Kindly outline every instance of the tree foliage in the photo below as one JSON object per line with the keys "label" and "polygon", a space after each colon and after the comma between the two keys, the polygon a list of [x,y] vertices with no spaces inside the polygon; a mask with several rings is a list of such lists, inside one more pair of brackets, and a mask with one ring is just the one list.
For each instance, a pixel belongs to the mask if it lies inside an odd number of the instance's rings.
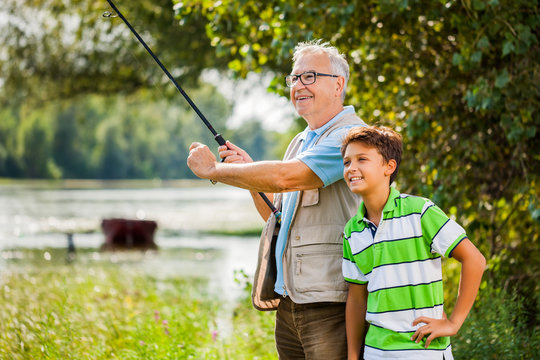
{"label": "tree foliage", "polygon": [[272,85],[274,91],[285,93],[281,75],[290,71],[290,55],[297,42],[317,38],[329,40],[347,55],[352,70],[347,99],[367,122],[386,124],[398,129],[404,135],[405,153],[398,184],[403,191],[430,197],[466,226],[471,237],[489,257],[492,279],[506,286],[520,284],[529,290],[538,290],[538,245],[540,215],[539,196],[540,143],[538,139],[540,87],[538,2],[529,0],[497,0],[429,1],[412,0],[342,1],[330,2],[315,0],[232,1],[176,0],[177,17],[186,25],[206,17],[206,33],[218,56],[228,60],[229,68],[244,77],[248,72],[270,70],[279,74]]}
{"label": "tree foliage", "polygon": [[[197,140],[213,144],[212,136],[123,22],[117,17],[106,18],[101,14],[111,10],[106,1],[8,0],[0,5],[0,154],[0,176],[40,178],[100,178],[109,179],[194,177],[185,163],[190,142]],[[140,0],[130,3],[115,1],[117,6],[197,104],[216,129],[228,135],[231,140],[242,140],[238,135],[225,131],[225,122],[231,112],[230,104],[213,87],[198,82],[201,71],[210,65],[225,66],[228,61],[216,59],[209,41],[206,36],[204,19],[180,27],[174,16],[173,3],[167,0],[152,1]],[[263,141],[244,143],[245,147],[260,154],[273,150]],[[259,139],[273,136],[251,125],[252,136]]]}
{"label": "tree foliage", "polygon": [[[106,18],[101,15],[111,9],[106,1],[18,0],[4,0],[0,6],[0,45],[0,104],[12,104],[16,101],[27,104],[31,102],[38,104],[56,99],[70,98],[89,93],[112,94],[120,92],[130,93],[142,88],[168,84],[168,80],[119,17]],[[192,21],[189,25],[179,26],[173,12],[171,0],[139,0],[134,2],[115,1],[116,5],[179,81],[188,85],[195,84],[201,71],[211,65],[219,65],[220,61],[214,57],[209,41],[205,35],[205,22]],[[167,86],[162,95],[176,95],[173,86]]]}
{"label": "tree foliage", "polygon": [[[130,95],[86,95],[37,107],[22,107],[19,112],[9,111],[0,112],[0,177],[29,178],[89,178],[106,179],[155,178],[170,179],[195,177],[186,164],[189,145],[194,141],[201,141],[211,146],[215,145],[213,136],[183,99],[166,99],[156,100],[152,91],[141,90]],[[202,84],[196,89],[188,89],[194,98],[198,99],[198,106],[216,129],[223,129],[225,138],[242,145],[257,159],[267,158],[274,149],[270,142],[277,134],[265,132],[258,121],[254,120],[237,130],[225,130],[226,120],[233,109],[212,85]]]}

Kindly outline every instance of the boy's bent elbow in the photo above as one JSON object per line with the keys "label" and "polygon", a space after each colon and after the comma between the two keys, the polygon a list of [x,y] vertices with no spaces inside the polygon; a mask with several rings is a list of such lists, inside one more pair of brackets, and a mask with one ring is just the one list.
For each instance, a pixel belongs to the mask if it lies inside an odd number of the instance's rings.
{"label": "boy's bent elbow", "polygon": [[486,267],[487,262],[485,257],[476,246],[473,245],[473,249],[475,249],[471,252],[474,257],[473,258],[474,263],[475,263],[482,272],[484,272]]}
{"label": "boy's bent elbow", "polygon": [[468,257],[466,261],[468,262],[470,266],[476,269],[477,273],[481,276],[485,272],[487,261],[484,255],[476,248],[474,248],[475,251],[471,253]]}
{"label": "boy's bent elbow", "polygon": [[484,255],[479,251],[478,252],[478,257],[477,261],[479,268],[481,268],[483,273],[485,271],[487,263],[487,261]]}
{"label": "boy's bent elbow", "polygon": [[484,272],[486,265],[486,259],[484,256],[469,239],[465,239],[452,251],[451,256],[463,264],[467,263],[468,265],[478,269]]}

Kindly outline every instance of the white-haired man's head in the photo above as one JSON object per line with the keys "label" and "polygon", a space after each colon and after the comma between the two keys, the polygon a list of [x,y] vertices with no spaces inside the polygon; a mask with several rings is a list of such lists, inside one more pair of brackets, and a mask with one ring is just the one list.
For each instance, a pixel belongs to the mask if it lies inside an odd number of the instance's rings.
{"label": "white-haired man's head", "polygon": [[345,80],[344,87],[341,97],[344,100],[349,79],[349,67],[344,54],[340,53],[338,49],[330,44],[329,42],[325,42],[321,39],[298,43],[294,50],[293,57],[293,66],[301,58],[306,55],[316,53],[326,53],[330,61],[332,73],[336,75],[343,76]]}

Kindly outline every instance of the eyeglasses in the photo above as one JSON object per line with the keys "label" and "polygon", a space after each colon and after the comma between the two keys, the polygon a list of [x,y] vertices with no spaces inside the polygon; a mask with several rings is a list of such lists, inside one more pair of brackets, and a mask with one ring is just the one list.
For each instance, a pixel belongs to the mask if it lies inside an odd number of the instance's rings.
{"label": "eyeglasses", "polygon": [[303,85],[309,85],[315,83],[316,81],[317,76],[338,77],[340,75],[336,75],[320,73],[316,72],[309,71],[301,74],[293,74],[285,76],[285,80],[287,87],[292,87],[297,83],[299,79]]}

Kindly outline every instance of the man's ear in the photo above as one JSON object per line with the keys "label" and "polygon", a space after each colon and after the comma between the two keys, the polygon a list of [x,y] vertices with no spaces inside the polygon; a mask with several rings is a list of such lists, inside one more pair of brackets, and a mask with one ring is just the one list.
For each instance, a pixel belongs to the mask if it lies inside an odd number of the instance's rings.
{"label": "man's ear", "polygon": [[336,81],[336,95],[337,97],[341,97],[342,94],[345,89],[344,88],[345,83],[345,79],[343,76],[339,76]]}
{"label": "man's ear", "polygon": [[386,168],[384,174],[387,176],[391,176],[394,172],[396,170],[397,164],[396,160],[394,159],[390,159],[386,164]]}

